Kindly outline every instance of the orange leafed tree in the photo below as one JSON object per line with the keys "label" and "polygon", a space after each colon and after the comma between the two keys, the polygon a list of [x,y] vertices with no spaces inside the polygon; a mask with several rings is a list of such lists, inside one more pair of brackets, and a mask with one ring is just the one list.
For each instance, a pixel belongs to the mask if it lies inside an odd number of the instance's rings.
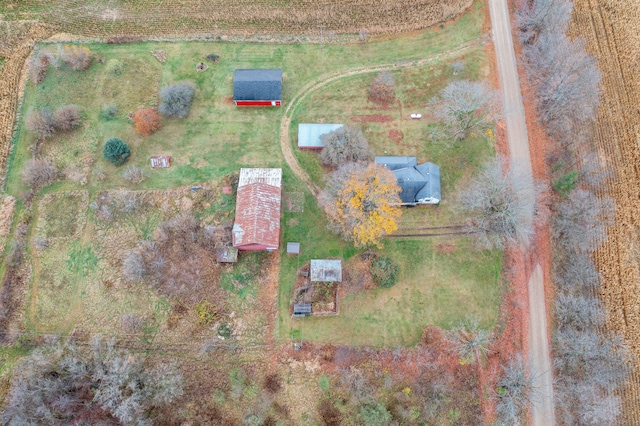
{"label": "orange leafed tree", "polygon": [[381,241],[384,236],[397,230],[397,222],[401,215],[401,210],[398,206],[401,201],[399,196],[400,190],[395,177],[391,171],[380,165],[347,163],[331,174],[326,187],[320,196],[320,202],[328,217],[329,227],[333,231],[341,234],[345,240],[354,242],[354,247],[381,246]]}
{"label": "orange leafed tree", "polygon": [[156,110],[152,108],[143,108],[145,109],[140,109],[134,113],[133,118],[135,125],[136,131],[142,135],[147,136],[153,133],[161,127],[161,123],[162,117],[158,114]]}

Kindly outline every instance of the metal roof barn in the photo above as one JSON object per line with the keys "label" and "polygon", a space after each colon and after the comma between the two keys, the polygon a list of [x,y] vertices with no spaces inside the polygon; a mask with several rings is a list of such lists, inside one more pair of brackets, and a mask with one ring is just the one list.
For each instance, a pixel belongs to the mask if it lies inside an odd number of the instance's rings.
{"label": "metal roof barn", "polygon": [[312,282],[342,282],[342,269],[341,260],[319,259],[312,259],[310,262],[310,273]]}
{"label": "metal roof barn", "polygon": [[232,229],[233,245],[240,250],[277,250],[279,246],[280,230],[281,194],[282,169],[252,168],[241,168],[237,192],[235,221]]}
{"label": "metal roof barn", "polygon": [[280,106],[282,101],[282,69],[236,69],[234,76],[234,101],[237,106]]}
{"label": "metal roof barn", "polygon": [[417,157],[399,156],[375,156],[375,164],[380,164],[386,167],[390,170],[394,170],[408,167],[412,167],[417,165]]}
{"label": "metal roof barn", "polygon": [[325,134],[329,133],[343,127],[343,124],[323,124],[301,123],[298,126],[298,148],[305,149],[323,149],[323,143],[320,137]]}

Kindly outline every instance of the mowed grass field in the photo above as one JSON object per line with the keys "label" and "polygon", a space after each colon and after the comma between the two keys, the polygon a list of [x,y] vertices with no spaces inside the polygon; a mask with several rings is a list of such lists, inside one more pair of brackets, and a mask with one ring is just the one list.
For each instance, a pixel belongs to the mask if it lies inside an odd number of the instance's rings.
{"label": "mowed grass field", "polygon": [[[56,135],[42,144],[41,156],[51,158],[66,177],[39,193],[34,200],[34,221],[29,233],[29,259],[34,267],[26,305],[26,328],[39,332],[68,333],[78,328],[93,332],[118,334],[120,315],[134,312],[145,317],[145,335],[171,331],[166,325],[172,315],[170,303],[147,286],[124,286],[118,280],[121,256],[139,241],[150,237],[159,222],[184,211],[184,196],[171,192],[174,188],[203,183],[212,185],[214,193],[208,205],[194,211],[204,222],[217,224],[233,218],[234,200],[217,193],[222,179],[244,167],[283,167],[285,192],[302,193],[305,212],[283,214],[283,241],[302,241],[304,255],[294,258],[281,257],[278,336],[376,346],[415,345],[425,325],[452,326],[469,313],[477,314],[487,328],[496,320],[499,295],[500,253],[476,251],[466,238],[454,239],[455,251],[446,255],[435,248],[436,240],[389,240],[381,252],[392,257],[401,267],[400,282],[393,288],[352,295],[341,301],[341,316],[334,318],[305,320],[303,328],[288,317],[288,306],[297,267],[310,258],[351,258],[360,252],[326,230],[326,220],[310,193],[285,165],[279,146],[279,127],[284,108],[239,109],[231,102],[233,71],[239,68],[282,68],[284,73],[284,104],[306,84],[324,74],[338,70],[427,57],[479,37],[485,14],[479,2],[471,11],[444,28],[357,44],[298,45],[188,42],[179,43],[155,42],[114,45],[92,44],[87,46],[101,59],[85,72],[75,72],[63,65],[49,70],[43,83],[37,86],[27,82],[19,127],[11,157],[6,186],[7,193],[20,197],[28,190],[19,176],[36,138],[25,129],[24,118],[34,108],[76,104],[82,110],[83,124],[80,129]],[[486,59],[481,48],[463,57],[465,72],[453,77],[448,61],[397,73],[399,107],[383,110],[367,102],[366,91],[373,74],[338,81],[306,99],[295,112],[291,138],[295,145],[297,122],[341,122],[350,120],[361,125],[377,154],[417,155],[420,161],[434,161],[442,166],[444,200],[440,208],[406,210],[405,223],[447,224],[457,220],[449,204],[460,182],[471,175],[482,159],[493,155],[490,135],[477,135],[450,148],[428,141],[429,120],[407,121],[408,112],[423,112],[427,99],[454,78],[482,78],[486,73]],[[141,107],[158,105],[158,90],[169,83],[191,81],[196,85],[196,98],[186,119],[164,119],[162,128],[149,137],[139,136],[126,116]],[[92,206],[102,192],[123,189],[164,191],[167,202],[141,215],[122,216],[108,226],[96,220]],[[102,158],[102,144],[110,137],[120,137],[130,145],[132,154],[127,164],[144,168],[148,178],[134,185],[122,177],[123,167],[114,167]],[[219,284],[229,293],[231,309],[237,312],[255,307],[257,285],[232,269],[224,272]],[[324,173],[313,154],[298,153],[301,164],[318,181]],[[171,155],[172,168],[164,170],[150,170],[149,156]],[[258,315],[245,320],[244,328],[262,333],[265,320]],[[212,53],[219,55],[221,60],[198,74],[196,64]],[[101,108],[109,103],[118,105],[117,117],[108,121],[101,116]],[[376,114],[393,117],[386,122],[358,121],[358,117]],[[35,238],[45,236],[51,246],[42,252],[35,249]],[[150,52],[164,50],[168,60],[161,64]],[[124,73],[115,75],[110,71],[117,60],[124,65]],[[56,52],[58,44],[43,44],[39,48]],[[389,137],[391,130],[401,132],[401,138]]]}

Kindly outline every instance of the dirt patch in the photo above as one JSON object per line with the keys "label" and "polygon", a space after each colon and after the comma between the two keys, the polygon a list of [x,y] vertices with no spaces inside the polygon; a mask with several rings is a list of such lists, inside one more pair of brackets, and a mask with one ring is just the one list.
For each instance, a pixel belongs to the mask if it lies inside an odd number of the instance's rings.
{"label": "dirt patch", "polygon": [[369,290],[377,287],[376,286],[372,278],[370,270],[371,261],[370,257],[365,254],[359,256],[355,256],[347,261],[343,270],[343,283],[342,290],[346,294]]}
{"label": "dirt patch", "polygon": [[454,253],[457,249],[455,242],[440,242],[442,243],[437,243],[435,247],[436,252],[445,254],[449,254]]}
{"label": "dirt patch", "polygon": [[402,141],[403,137],[403,133],[400,131],[396,129],[390,129],[388,133],[388,138],[392,141],[397,145],[399,145]]}
{"label": "dirt patch", "polygon": [[395,119],[391,116],[387,115],[375,114],[368,115],[354,115],[349,118],[354,122],[367,123],[373,123],[371,122],[379,123],[390,122]]}

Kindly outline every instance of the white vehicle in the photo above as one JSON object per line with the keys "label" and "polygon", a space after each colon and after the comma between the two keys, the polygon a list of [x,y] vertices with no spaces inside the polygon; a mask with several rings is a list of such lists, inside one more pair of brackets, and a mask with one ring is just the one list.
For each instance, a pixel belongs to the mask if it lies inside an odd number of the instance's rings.
{"label": "white vehicle", "polygon": [[411,115],[410,113],[410,118],[413,119],[420,119],[422,118],[422,114],[418,113],[412,113]]}

